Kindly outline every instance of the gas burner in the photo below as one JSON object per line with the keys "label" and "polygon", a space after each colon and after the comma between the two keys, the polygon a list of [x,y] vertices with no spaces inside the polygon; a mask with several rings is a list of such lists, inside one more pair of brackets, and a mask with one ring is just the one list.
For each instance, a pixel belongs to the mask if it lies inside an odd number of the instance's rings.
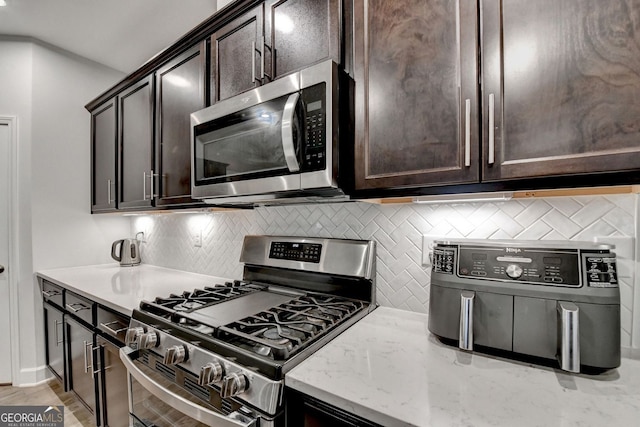
{"label": "gas burner", "polygon": [[177,311],[187,311],[195,309],[203,306],[205,304],[195,301],[187,301],[178,304],[174,306],[173,305],[173,309]]}
{"label": "gas burner", "polygon": [[213,327],[182,317],[178,317],[175,321],[180,325],[205,335],[212,335],[215,331]]}
{"label": "gas burner", "polygon": [[308,294],[261,312],[220,327],[217,336],[225,341],[249,350],[257,354],[276,360],[286,360],[304,348],[318,337],[324,334],[344,320],[365,307],[361,301],[353,301],[338,297]]}

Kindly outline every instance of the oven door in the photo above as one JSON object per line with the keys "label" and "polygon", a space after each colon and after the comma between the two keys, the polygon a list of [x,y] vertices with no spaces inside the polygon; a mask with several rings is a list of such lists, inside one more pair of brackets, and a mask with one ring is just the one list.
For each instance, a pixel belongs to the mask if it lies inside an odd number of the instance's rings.
{"label": "oven door", "polygon": [[226,415],[198,401],[174,383],[148,368],[142,363],[136,360],[139,353],[128,347],[122,347],[120,351],[120,357],[128,372],[130,427],[171,427],[175,426],[188,427],[212,426],[223,427],[251,427],[259,424],[257,419],[236,411]]}

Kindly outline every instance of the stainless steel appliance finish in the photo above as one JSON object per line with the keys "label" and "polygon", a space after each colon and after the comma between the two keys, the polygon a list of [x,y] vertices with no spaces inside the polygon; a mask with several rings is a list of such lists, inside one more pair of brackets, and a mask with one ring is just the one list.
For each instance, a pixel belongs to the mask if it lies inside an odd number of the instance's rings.
{"label": "stainless steel appliance finish", "polygon": [[170,425],[178,421],[163,419],[159,413],[136,405],[143,395],[171,405],[191,418],[185,425],[192,425],[267,426],[282,426],[284,422],[284,374],[304,359],[375,308],[375,246],[373,242],[336,239],[266,236],[245,236],[241,257],[244,267],[243,280],[178,293],[142,302],[134,312],[125,338],[127,345],[119,351],[129,373],[131,423],[138,425],[152,425],[143,421],[145,417],[156,426]]}
{"label": "stainless steel appliance finish", "polygon": [[135,266],[140,264],[141,260],[139,248],[139,241],[136,239],[121,239],[113,242],[111,252],[111,257],[115,260],[119,262],[121,266]]}
{"label": "stainless steel appliance finish", "polygon": [[553,365],[570,372],[600,372],[620,365],[620,294],[613,246],[586,242],[492,241],[436,241],[430,290],[429,330],[434,334],[466,351],[499,352],[510,357],[530,359],[534,361]]}
{"label": "stainless steel appliance finish", "polygon": [[338,146],[341,139],[348,140],[347,130],[340,127],[340,114],[349,118],[348,111],[340,111],[341,107],[349,110],[349,84],[341,83],[348,79],[333,61],[325,61],[191,114],[192,163],[192,196],[214,204],[274,203],[287,198],[314,200],[326,198],[342,200],[346,198],[338,183]]}

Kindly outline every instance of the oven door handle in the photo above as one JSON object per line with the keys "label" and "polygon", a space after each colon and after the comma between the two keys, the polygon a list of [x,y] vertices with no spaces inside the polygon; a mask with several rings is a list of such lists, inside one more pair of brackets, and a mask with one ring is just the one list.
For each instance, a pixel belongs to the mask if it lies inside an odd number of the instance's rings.
{"label": "oven door handle", "polygon": [[257,425],[256,419],[251,418],[236,411],[231,413],[227,416],[214,412],[168,390],[154,380],[150,378],[135,365],[130,355],[137,352],[128,347],[122,347],[119,351],[120,358],[125,366],[129,374],[135,379],[148,391],[165,403],[186,415],[202,423],[223,427],[253,427]]}
{"label": "oven door handle", "polygon": [[300,94],[297,92],[290,95],[285,104],[282,117],[281,132],[282,146],[287,166],[290,172],[298,172],[300,168],[297,158],[294,141],[294,136],[295,128],[294,117],[296,108]]}

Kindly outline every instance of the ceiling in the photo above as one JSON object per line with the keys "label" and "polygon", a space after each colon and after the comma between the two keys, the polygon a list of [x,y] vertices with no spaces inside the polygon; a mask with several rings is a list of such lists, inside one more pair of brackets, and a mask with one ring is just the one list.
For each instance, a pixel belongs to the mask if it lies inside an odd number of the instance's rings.
{"label": "ceiling", "polygon": [[216,11],[216,0],[5,0],[8,6],[0,8],[0,36],[21,36],[32,37],[128,74],[132,72],[156,54],[173,43]]}

